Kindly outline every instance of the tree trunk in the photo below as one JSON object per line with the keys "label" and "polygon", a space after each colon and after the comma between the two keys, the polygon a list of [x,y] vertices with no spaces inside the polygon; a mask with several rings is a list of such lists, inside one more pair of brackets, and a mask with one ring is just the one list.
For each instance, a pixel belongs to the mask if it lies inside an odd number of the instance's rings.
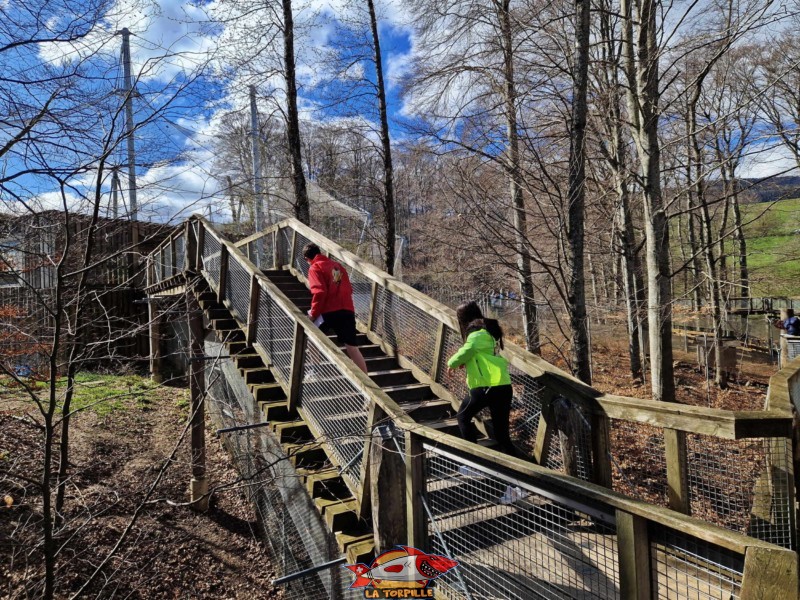
{"label": "tree trunk", "polygon": [[568,308],[572,341],[571,348],[572,370],[574,375],[587,384],[591,384],[591,375],[586,304],[584,262],[585,168],[585,136],[587,113],[588,67],[589,51],[589,24],[590,0],[575,0],[576,20],[576,50],[574,64],[572,109],[570,133],[570,146],[568,188],[568,234],[570,266],[568,296]]}
{"label": "tree trunk", "polygon": [[386,230],[385,245],[385,270],[390,274],[394,274],[396,223],[393,172],[393,167],[385,90],[382,67],[382,59],[377,21],[373,0],[367,0],[370,15],[372,35],[374,48],[377,86],[381,127],[381,137],[383,158],[384,180],[383,210]]}
{"label": "tree trunk", "polygon": [[504,66],[504,106],[507,134],[507,150],[506,168],[509,178],[511,203],[514,213],[515,242],[517,258],[517,274],[520,286],[524,332],[527,350],[540,354],[540,343],[532,276],[531,260],[527,239],[527,217],[522,190],[523,182],[520,161],[519,141],[516,110],[516,93],[513,63],[513,44],[511,28],[510,0],[503,0],[496,5],[500,24]]}
{"label": "tree trunk", "polygon": [[641,0],[638,4],[637,34],[635,38],[631,0],[622,0],[624,71],[628,79],[627,92],[630,118],[641,166],[640,172],[644,198],[647,278],[648,286],[648,320],[652,395],[655,400],[675,401],[675,393],[673,367],[671,302],[668,222],[663,201],[660,177],[660,146],[658,136],[659,103],[660,99],[658,66],[659,62],[656,15],[659,9],[657,0]]}
{"label": "tree trunk", "polygon": [[295,66],[292,4],[291,0],[282,0],[284,23],[283,33],[284,41],[284,52],[285,76],[287,91],[287,138],[291,162],[291,171],[295,200],[294,209],[295,217],[306,225],[310,225],[310,211],[305,178],[302,166],[301,147],[297,101],[296,72]]}

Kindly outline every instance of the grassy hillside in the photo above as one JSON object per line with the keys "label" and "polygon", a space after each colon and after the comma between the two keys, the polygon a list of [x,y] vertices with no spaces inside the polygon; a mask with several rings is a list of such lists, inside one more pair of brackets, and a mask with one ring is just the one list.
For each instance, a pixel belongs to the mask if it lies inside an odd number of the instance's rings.
{"label": "grassy hillside", "polygon": [[748,248],[748,265],[750,269],[752,295],[757,296],[779,296],[800,297],[800,198],[767,203],[742,205],[742,216]]}

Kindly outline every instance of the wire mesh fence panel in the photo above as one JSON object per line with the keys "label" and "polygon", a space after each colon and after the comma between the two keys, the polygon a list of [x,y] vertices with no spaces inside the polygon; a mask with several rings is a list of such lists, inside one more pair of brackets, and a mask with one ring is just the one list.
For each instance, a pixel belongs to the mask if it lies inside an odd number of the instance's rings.
{"label": "wire mesh fence panel", "polygon": [[175,237],[175,252],[174,271],[176,274],[184,271],[185,267],[185,261],[186,245],[185,234],[181,234]]}
{"label": "wire mesh fence panel", "polygon": [[689,490],[692,515],[711,523],[789,548],[792,548],[791,504],[790,486],[794,485],[788,440],[781,438],[726,440],[702,435],[692,434],[687,436],[687,455]]}
{"label": "wire mesh fence panel", "polygon": [[211,283],[218,287],[220,282],[219,279],[221,246],[217,239],[208,233],[204,235],[203,253],[202,258],[203,268],[206,272]]}
{"label": "wire mesh fence panel", "polygon": [[348,273],[353,290],[353,301],[357,320],[365,326],[369,320],[371,303],[372,285],[372,281],[361,273],[357,271],[350,269]]}
{"label": "wire mesh fence panel", "polygon": [[668,499],[667,472],[663,429],[645,424],[611,419],[609,433],[610,439],[612,471],[612,489],[633,498],[639,499],[660,506],[667,506]]}
{"label": "wire mesh fence panel", "polygon": [[740,597],[742,577],[744,566],[744,557],[705,541],[668,528],[649,523],[651,574],[653,598],[668,600],[682,599],[701,600],[733,600]]}
{"label": "wire mesh fence panel", "polygon": [[443,347],[436,381],[453,394],[456,398],[461,399],[465,398],[469,392],[466,383],[466,378],[465,371],[460,369],[452,370],[447,368],[447,361],[463,344],[460,333],[449,327],[445,327],[443,341]]}
{"label": "wire mesh fence panel", "polygon": [[309,243],[308,239],[300,233],[296,233],[294,239],[294,257],[292,265],[294,268],[303,273],[304,277],[308,277],[309,264],[306,261],[303,256],[303,249],[305,245]]}
{"label": "wire mesh fence panel", "polygon": [[438,320],[418,307],[380,286],[376,300],[376,316],[373,322],[373,330],[383,337],[384,341],[394,348],[399,353],[425,372],[431,372],[432,368],[436,333],[438,328]]}
{"label": "wire mesh fence panel", "polygon": [[235,316],[243,323],[247,321],[250,301],[250,288],[251,276],[238,260],[230,260],[227,273],[226,290],[226,297],[230,302]]}
{"label": "wire mesh fence panel", "polygon": [[339,366],[328,359],[312,339],[308,339],[306,343],[303,373],[298,406],[304,411],[304,415],[311,420],[314,429],[322,435],[332,454],[343,470],[342,474],[351,491],[355,494],[357,490],[364,448],[367,425],[367,408],[370,400],[351,383],[350,377],[341,370]]}
{"label": "wire mesh fence panel", "polygon": [[262,287],[262,292],[259,296],[258,319],[256,340],[268,354],[271,361],[285,382],[290,381],[291,363],[294,334],[294,321],[273,299]]}
{"label": "wire mesh fence panel", "polygon": [[293,230],[288,228],[281,228],[277,234],[276,250],[282,264],[278,265],[279,268],[289,263],[291,255]]}
{"label": "wire mesh fence panel", "polygon": [[[239,474],[243,479],[241,489],[256,512],[258,525],[255,531],[263,542],[271,561],[271,566],[278,576],[294,574],[339,557],[339,550],[303,487],[302,480],[272,434],[260,428],[221,434],[220,439],[228,451]],[[225,355],[224,345],[207,342],[207,354],[215,356],[221,354],[223,358],[210,364],[206,371],[209,390],[209,412],[213,423],[220,428],[260,422],[260,415],[247,387],[235,366]],[[349,578],[342,576],[340,566],[315,574],[306,575],[282,587],[283,598],[321,600],[344,597]]]}
{"label": "wire mesh fence panel", "polygon": [[436,581],[453,598],[619,598],[619,578],[615,530],[610,510],[594,504],[589,514],[534,487],[496,472],[490,467],[463,460],[432,447],[426,446],[426,497],[431,516],[428,532],[429,543],[434,553],[450,556],[459,562],[459,566]]}
{"label": "wire mesh fence panel", "polygon": [[542,387],[533,377],[510,365],[509,370],[514,394],[512,403],[510,419],[510,434],[515,446],[528,457],[533,456],[542,410]]}

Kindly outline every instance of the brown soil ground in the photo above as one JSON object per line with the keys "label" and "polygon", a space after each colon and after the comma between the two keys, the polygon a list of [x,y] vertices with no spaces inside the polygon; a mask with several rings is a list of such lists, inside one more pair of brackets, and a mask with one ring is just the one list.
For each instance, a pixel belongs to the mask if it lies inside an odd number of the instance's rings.
{"label": "brown soil ground", "polygon": [[[208,513],[200,515],[187,507],[169,504],[186,502],[189,477],[187,442],[183,443],[133,529],[85,597],[149,599],[177,599],[280,598],[282,594],[269,583],[275,574],[256,534],[257,526],[252,508],[236,489],[215,495]],[[72,420],[71,480],[67,490],[65,527],[57,537],[63,546],[58,559],[56,598],[67,598],[78,589],[115,544],[182,433],[186,420],[187,390],[153,387],[113,400],[113,410],[97,410],[104,402],[82,412]],[[0,598],[40,597],[42,592],[41,541],[41,495],[35,483],[43,469],[41,433],[22,415],[32,413],[30,401],[21,400],[19,391],[0,388],[0,500],[7,495],[14,503],[0,509]],[[208,429],[207,434],[207,462],[210,484],[235,481],[236,476],[223,449]],[[139,389],[150,387],[129,377]]]}

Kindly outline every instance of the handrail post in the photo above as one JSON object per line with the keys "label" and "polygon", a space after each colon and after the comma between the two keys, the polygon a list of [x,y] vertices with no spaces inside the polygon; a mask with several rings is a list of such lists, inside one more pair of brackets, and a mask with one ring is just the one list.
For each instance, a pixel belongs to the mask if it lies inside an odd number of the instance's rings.
{"label": "handrail post", "polygon": [[294,411],[298,404],[300,396],[300,388],[302,381],[305,353],[305,330],[300,322],[296,320],[294,328],[293,344],[291,358],[291,365],[289,386],[288,409],[291,414]]}
{"label": "handrail post", "polygon": [[[376,551],[408,543],[408,536],[406,514],[406,505],[408,499],[403,491],[407,483],[405,461],[405,456],[399,453],[396,444],[396,439],[384,437],[382,428],[387,426],[388,414],[373,401],[367,431],[364,458],[367,467],[363,472],[366,485],[361,489],[362,497],[361,507],[363,512],[366,506],[371,506],[374,543]],[[393,436],[396,432],[393,427],[387,431]]]}
{"label": "handrail post", "polygon": [[411,431],[405,431],[406,499],[406,525],[408,537],[408,545],[424,551],[428,551],[427,521],[422,499],[425,492],[425,456],[422,438]]}
{"label": "handrail post", "polygon": [[689,515],[691,511],[689,493],[687,455],[687,443],[686,432],[665,428],[663,431],[666,467],[667,471],[668,505],[673,510]]}
{"label": "handrail post", "polygon": [[229,256],[229,252],[227,246],[221,243],[220,254],[220,262],[218,288],[218,301],[221,305],[225,299],[227,290],[226,290]]}
{"label": "handrail post", "polygon": [[171,260],[170,277],[177,275],[177,260],[176,239],[176,235],[172,235],[170,239],[170,250]]}
{"label": "handrail post", "polygon": [[379,287],[378,283],[373,281],[372,283],[370,300],[369,313],[367,323],[367,331],[373,331],[374,320],[376,312],[377,304],[377,296]]}
{"label": "handrail post", "polygon": [[289,250],[289,266],[294,268],[295,261],[296,255],[295,257],[296,249],[295,251],[297,232],[294,228],[292,231],[291,246]]}
{"label": "handrail post", "polygon": [[198,228],[197,243],[196,252],[195,265],[198,271],[202,270],[204,266],[203,261],[204,246],[205,236],[205,229],[204,225],[202,221],[198,221]]}
{"label": "handrail post", "polygon": [[260,297],[260,293],[261,289],[256,275],[252,275],[250,283],[250,295],[246,328],[246,341],[248,345],[252,345],[256,339],[258,314],[258,305]]}
{"label": "handrail post", "polygon": [[196,260],[197,256],[197,240],[194,233],[193,222],[190,220],[185,223],[185,236],[184,251],[185,255],[184,260],[184,271],[196,272],[197,268]]}
{"label": "handrail post", "polygon": [[441,320],[438,324],[437,329],[434,346],[431,372],[430,374],[433,381],[438,383],[444,350],[444,342],[446,330],[446,326]]}
{"label": "handrail post", "polygon": [[599,485],[612,489],[613,485],[612,470],[610,455],[611,452],[609,418],[594,410],[591,415],[591,431],[593,466],[593,482]]}
{"label": "handrail post", "polygon": [[652,587],[650,557],[650,543],[647,522],[644,518],[617,509],[616,514],[617,543],[619,567],[618,571],[620,579],[620,597],[629,600],[649,600],[652,596]]}

